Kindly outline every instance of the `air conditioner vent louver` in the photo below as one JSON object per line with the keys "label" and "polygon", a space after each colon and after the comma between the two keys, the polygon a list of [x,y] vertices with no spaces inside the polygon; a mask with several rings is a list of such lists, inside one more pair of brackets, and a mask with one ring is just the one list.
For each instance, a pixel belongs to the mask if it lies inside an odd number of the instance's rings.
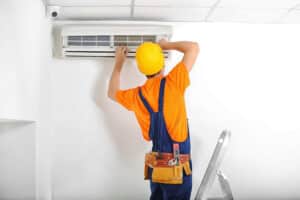
{"label": "air conditioner vent louver", "polygon": [[[169,26],[152,26],[132,25],[134,26],[126,25],[105,25],[101,26],[97,25],[93,26],[88,26],[68,25],[70,26],[63,27],[61,31],[61,45],[62,53],[61,57],[114,57],[116,47],[121,46],[126,46],[129,48],[128,57],[134,57],[136,52],[137,47],[144,42],[156,42],[163,38],[170,39],[171,34],[171,30]],[[169,52],[165,51],[164,54],[166,58],[169,56]]]}
{"label": "air conditioner vent louver", "polygon": [[136,47],[140,45],[141,43],[146,42],[155,42],[156,40],[156,36],[154,35],[140,35],[142,36],[136,35],[117,35],[113,36],[105,35],[89,35],[85,36],[68,36],[67,39],[67,45],[70,46],[125,46],[132,47],[130,46]]}
{"label": "air conditioner vent louver", "polygon": [[108,35],[103,35],[99,36],[93,35],[90,35],[86,36],[69,36],[67,37],[68,43],[67,41],[68,46],[110,46],[110,36]]}
{"label": "air conditioner vent louver", "polygon": [[152,42],[156,42],[156,36],[154,35],[115,35],[113,38],[114,46],[121,46],[136,47],[143,43],[144,42],[148,41]]}

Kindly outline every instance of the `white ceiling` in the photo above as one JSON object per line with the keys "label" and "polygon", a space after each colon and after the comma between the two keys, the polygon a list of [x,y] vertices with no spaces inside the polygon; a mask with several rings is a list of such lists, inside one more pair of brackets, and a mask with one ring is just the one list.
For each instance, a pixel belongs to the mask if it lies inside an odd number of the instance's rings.
{"label": "white ceiling", "polygon": [[63,6],[61,8],[59,17],[63,18],[78,19],[82,18],[97,19],[137,19],[157,20],[168,21],[198,21],[221,22],[235,22],[258,23],[300,23],[300,0],[46,0],[47,5]]}

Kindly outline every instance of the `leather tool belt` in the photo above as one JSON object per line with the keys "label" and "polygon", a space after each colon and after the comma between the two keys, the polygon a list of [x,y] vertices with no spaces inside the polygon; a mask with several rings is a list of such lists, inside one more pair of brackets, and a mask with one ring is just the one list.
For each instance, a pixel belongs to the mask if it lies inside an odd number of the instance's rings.
{"label": "leather tool belt", "polygon": [[145,179],[149,179],[148,169],[149,167],[153,169],[152,174],[152,182],[170,184],[182,184],[183,180],[183,170],[185,170],[186,175],[191,175],[192,172],[190,166],[190,155],[188,154],[180,154],[178,160],[175,159],[173,154],[171,153],[164,153],[150,152],[145,155],[145,168],[144,173]]}

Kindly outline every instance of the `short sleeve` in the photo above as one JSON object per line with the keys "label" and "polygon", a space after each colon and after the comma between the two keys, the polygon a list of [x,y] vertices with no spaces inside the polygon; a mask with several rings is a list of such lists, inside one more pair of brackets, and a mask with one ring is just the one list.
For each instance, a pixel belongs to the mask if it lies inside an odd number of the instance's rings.
{"label": "short sleeve", "polygon": [[136,103],[138,88],[134,88],[126,90],[121,90],[117,91],[116,95],[115,97],[118,103],[119,103],[127,109],[129,110],[133,110],[133,108]]}
{"label": "short sleeve", "polygon": [[167,80],[168,79],[176,85],[179,90],[183,93],[184,93],[186,88],[188,87],[190,83],[189,74],[185,65],[183,62],[179,62],[171,71],[167,76]]}

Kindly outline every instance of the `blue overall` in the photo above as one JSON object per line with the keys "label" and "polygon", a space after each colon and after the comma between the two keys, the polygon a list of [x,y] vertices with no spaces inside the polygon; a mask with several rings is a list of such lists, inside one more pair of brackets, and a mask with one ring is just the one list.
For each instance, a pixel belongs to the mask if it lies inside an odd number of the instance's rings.
{"label": "blue overall", "polygon": [[[144,105],[148,111],[150,115],[150,122],[149,135],[152,141],[152,151],[155,152],[169,153],[173,153],[173,144],[178,143],[179,145],[180,154],[190,154],[190,139],[189,132],[187,138],[184,142],[176,142],[171,139],[167,130],[163,113],[164,91],[166,79],[164,78],[160,82],[159,101],[159,107],[158,112],[154,112],[149,104],[142,94],[141,88],[139,91],[139,95]],[[171,184],[155,183],[151,181],[152,170],[149,166],[148,173],[150,178],[150,182],[151,194],[150,200],[189,200],[190,198],[192,187],[192,175],[187,176],[184,171],[183,184]],[[190,165],[192,169],[192,164],[190,160]]]}

